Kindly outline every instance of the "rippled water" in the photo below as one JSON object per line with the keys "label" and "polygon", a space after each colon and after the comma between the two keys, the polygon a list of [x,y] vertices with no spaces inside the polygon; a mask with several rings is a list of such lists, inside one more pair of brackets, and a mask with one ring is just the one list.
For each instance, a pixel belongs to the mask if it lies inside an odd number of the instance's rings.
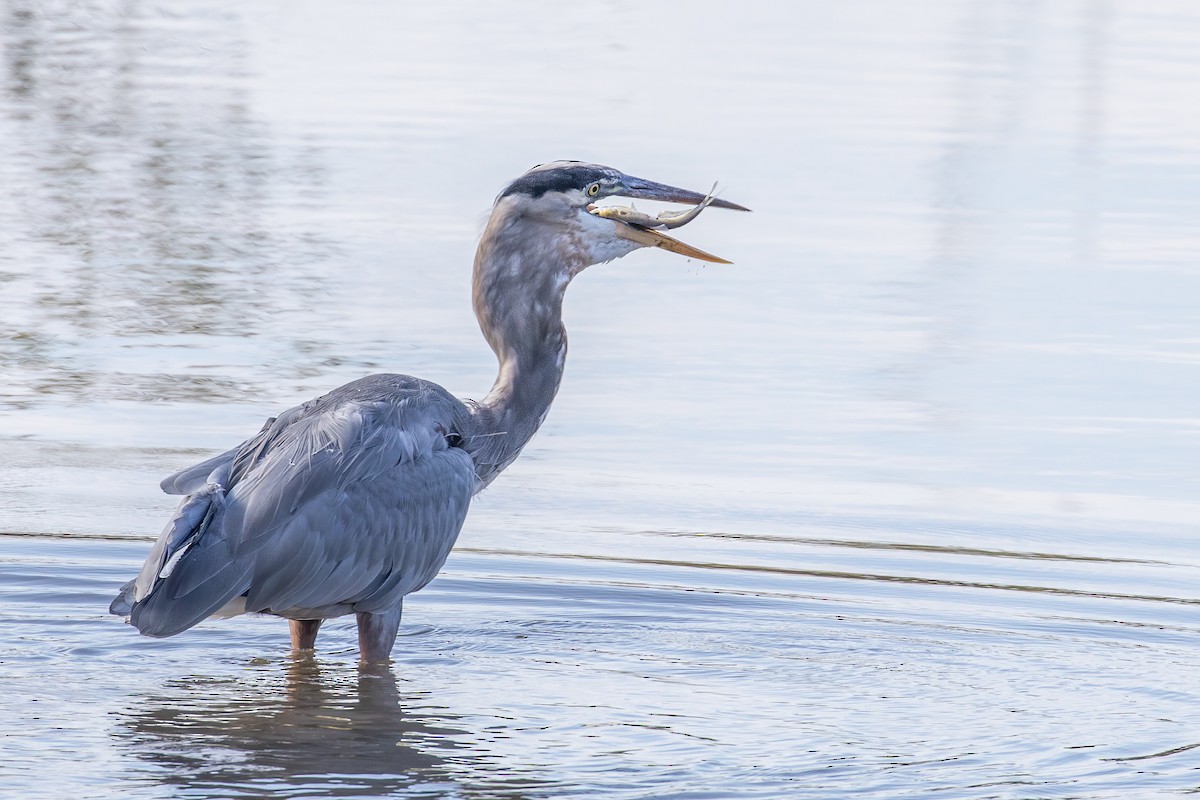
{"label": "rippled water", "polygon": [[[1182,2],[745,4],[436,5],[181,2],[165,5],[8,1],[0,14],[0,646],[0,794],[13,797],[860,798],[1142,798],[1200,791],[1200,556],[1200,416],[1200,194],[1200,9]],[[265,617],[210,623],[167,641],[146,640],[104,612],[115,589],[133,574],[173,504],[156,489],[161,476],[243,439],[276,411],[371,371],[407,371],[478,398],[495,369],[467,303],[470,257],[495,192],[531,164],[557,158],[596,160],[650,178],[704,190],[715,177],[755,215],[707,211],[681,238],[738,262],[718,268],[646,251],[584,274],[567,297],[572,350],[562,391],[545,427],[520,461],[479,499],[443,575],[410,601],[391,669],[359,673],[351,623],[329,623],[315,660],[288,658],[286,625]]]}

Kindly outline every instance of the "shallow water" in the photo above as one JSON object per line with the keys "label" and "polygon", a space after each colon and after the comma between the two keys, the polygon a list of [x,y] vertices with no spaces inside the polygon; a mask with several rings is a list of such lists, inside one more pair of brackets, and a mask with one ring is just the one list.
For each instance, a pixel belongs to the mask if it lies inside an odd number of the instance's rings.
{"label": "shallow water", "polygon": [[[353,3],[12,3],[0,8],[0,311],[0,795],[19,797],[833,798],[1118,798],[1172,796],[1200,790],[1200,568],[1196,393],[1200,385],[1200,112],[1200,11],[1186,2],[793,4],[771,10],[710,4],[481,5],[468,11]],[[267,617],[208,623],[170,640],[146,640],[104,612],[117,587],[133,575],[173,504],[156,489],[161,476],[244,439],[276,411],[371,371],[407,371],[478,398],[495,369],[466,302],[472,250],[495,192],[532,163],[566,157],[598,161],[650,178],[704,190],[716,177],[753,216],[709,210],[680,237],[738,263],[724,268],[646,252],[584,273],[567,297],[572,350],[560,399],[527,453],[477,502],[442,576],[410,600],[392,668],[360,674],[350,622],[328,623],[315,660],[288,658],[286,625]]]}

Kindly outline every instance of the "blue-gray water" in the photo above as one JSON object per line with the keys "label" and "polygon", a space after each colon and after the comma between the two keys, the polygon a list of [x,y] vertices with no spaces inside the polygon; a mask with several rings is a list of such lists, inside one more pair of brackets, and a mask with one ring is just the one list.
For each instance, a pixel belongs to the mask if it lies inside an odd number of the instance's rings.
{"label": "blue-gray water", "polygon": [[[0,796],[19,798],[417,797],[424,798],[1133,798],[1178,796],[1200,790],[1200,415],[1200,7],[1184,0],[1039,2],[469,4],[184,1],[167,4],[7,0],[0,17]],[[737,262],[715,267],[649,251],[585,272],[567,295],[572,349],[560,397],[538,439],[477,503],[442,576],[410,601],[391,671],[359,675],[350,623],[327,624],[315,662],[289,659],[285,624],[267,617],[208,623],[171,640],[149,641],[104,612],[113,592],[134,573],[173,505],[156,487],[161,476],[244,439],[274,412],[371,371],[410,372],[476,398],[489,388],[495,366],[469,311],[472,249],[495,192],[532,163],[576,157],[704,191],[715,178],[754,215],[707,210],[680,238]]]}

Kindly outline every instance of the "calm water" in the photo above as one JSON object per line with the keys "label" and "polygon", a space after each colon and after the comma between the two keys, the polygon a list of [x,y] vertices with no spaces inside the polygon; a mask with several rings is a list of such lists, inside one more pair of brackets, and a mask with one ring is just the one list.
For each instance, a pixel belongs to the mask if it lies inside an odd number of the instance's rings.
{"label": "calm water", "polygon": [[[478,4],[464,12],[430,4],[230,2],[123,3],[8,0],[0,17],[0,796],[18,798],[418,797],[423,798],[1131,798],[1176,796],[1200,790],[1200,455],[1200,105],[1200,6],[1164,1],[720,4]],[[755,215],[706,212],[681,238],[738,262],[721,268],[647,251],[584,274],[567,298],[572,351],[562,393],[545,427],[523,458],[478,501],[443,575],[409,602],[392,669],[359,674],[351,622],[328,624],[315,660],[289,659],[285,624],[265,617],[207,624],[168,641],[147,640],[104,612],[116,588],[134,573],[173,505],[156,487],[161,476],[243,439],[278,410],[371,371],[407,371],[478,398],[495,369],[467,304],[470,258],[494,194],[530,164],[577,157],[702,191],[716,178]]]}

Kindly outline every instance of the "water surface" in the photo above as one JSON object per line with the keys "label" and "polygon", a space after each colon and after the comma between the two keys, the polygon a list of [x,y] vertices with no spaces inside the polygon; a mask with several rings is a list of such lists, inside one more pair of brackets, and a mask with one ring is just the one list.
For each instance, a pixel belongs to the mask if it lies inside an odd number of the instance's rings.
{"label": "water surface", "polygon": [[[778,798],[783,797],[1119,798],[1172,796],[1200,790],[1198,489],[1200,355],[1198,10],[1185,2],[794,4],[774,9],[610,3],[442,8],[363,3],[11,3],[0,10],[0,490],[0,788],[16,797]],[[286,625],[264,617],[212,623],[165,641],[146,640],[104,612],[116,588],[134,573],[173,505],[156,487],[162,476],[244,439],[277,411],[372,371],[405,371],[479,398],[495,374],[466,299],[474,245],[495,193],[530,164],[577,157],[701,191],[717,178],[753,215],[707,211],[681,238],[736,261],[720,268],[647,251],[584,273],[567,296],[571,353],[560,399],[527,453],[479,499],[442,576],[410,601],[391,669],[359,673],[351,623],[327,624],[316,659],[288,658]]]}

